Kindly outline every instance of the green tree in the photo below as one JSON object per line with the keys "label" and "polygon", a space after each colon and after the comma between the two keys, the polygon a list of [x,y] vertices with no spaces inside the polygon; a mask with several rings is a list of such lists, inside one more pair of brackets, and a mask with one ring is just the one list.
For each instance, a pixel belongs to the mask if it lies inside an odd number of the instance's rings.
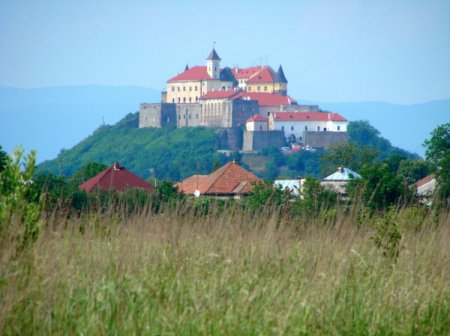
{"label": "green tree", "polygon": [[448,200],[450,196],[450,123],[446,123],[435,128],[431,133],[431,137],[424,142],[424,146],[426,149],[426,159],[433,164],[438,167],[437,174],[438,190],[438,194],[442,200]]}
{"label": "green tree", "polygon": [[385,209],[389,206],[398,203],[401,199],[406,200],[411,196],[409,190],[405,184],[402,177],[396,174],[391,172],[386,164],[374,164],[370,166],[364,166],[359,172],[363,178],[350,181],[347,187],[347,191],[353,201],[361,200],[365,206],[373,210],[380,210]]}
{"label": "green tree", "polygon": [[330,146],[329,150],[324,153],[320,158],[322,175],[327,175],[336,170],[340,166],[346,167],[356,171],[358,171],[363,167],[367,165],[371,165],[375,163],[379,155],[379,151],[369,146],[359,146],[352,143],[335,143]]}
{"label": "green tree", "polygon": [[252,190],[249,195],[245,200],[246,205],[253,210],[255,210],[265,206],[277,206],[282,204],[285,200],[285,198],[290,198],[289,194],[283,192],[280,186],[275,186],[270,183],[255,183]]}
{"label": "green tree", "polygon": [[[33,242],[38,238],[40,230],[41,224],[40,216],[42,208],[42,204],[33,182],[33,177],[35,168],[36,156],[35,151],[31,151],[28,155],[24,157],[24,152],[22,147],[18,147],[14,151],[12,155],[7,157],[5,169],[0,174],[0,239],[8,235],[8,239],[16,241],[19,249],[24,247],[28,244]],[[18,228],[13,226],[18,224]]]}
{"label": "green tree", "polygon": [[0,147],[0,173],[6,169],[7,161],[7,153],[3,151],[1,144]]}

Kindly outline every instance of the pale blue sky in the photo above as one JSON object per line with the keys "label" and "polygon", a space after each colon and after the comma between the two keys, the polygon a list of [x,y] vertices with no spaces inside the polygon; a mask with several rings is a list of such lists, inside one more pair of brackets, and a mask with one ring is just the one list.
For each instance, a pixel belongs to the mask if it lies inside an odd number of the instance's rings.
{"label": "pale blue sky", "polygon": [[374,100],[407,104],[450,98],[450,1],[415,0],[333,1],[209,1],[97,1],[93,0],[55,1],[0,0],[0,85],[26,88],[68,85],[100,84],[105,85],[133,85],[162,89],[167,79],[184,69],[185,64],[194,65],[203,64],[214,42],[224,65],[250,66],[267,60],[275,69],[281,62],[289,82],[289,92],[294,98],[321,101],[357,101]]}

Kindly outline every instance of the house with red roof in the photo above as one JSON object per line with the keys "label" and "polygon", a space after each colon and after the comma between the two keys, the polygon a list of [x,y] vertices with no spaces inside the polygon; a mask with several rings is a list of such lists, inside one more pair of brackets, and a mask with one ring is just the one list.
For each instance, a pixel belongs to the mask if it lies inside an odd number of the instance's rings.
{"label": "house with red roof", "polygon": [[312,148],[328,148],[331,143],[347,141],[347,129],[348,121],[343,117],[337,113],[325,112],[273,112],[269,116],[269,130],[275,130],[284,131],[286,139],[289,143],[296,142],[301,143]]}
{"label": "house with red roof", "polygon": [[194,175],[183,181],[178,183],[177,186],[179,192],[189,195],[200,196],[211,196],[221,198],[241,198],[249,194],[253,188],[255,183],[260,183],[263,181],[250,172],[240,166],[235,161],[231,161],[209,175]]}
{"label": "house with red roof", "polygon": [[258,114],[255,114],[247,120],[246,125],[246,130],[250,132],[259,131],[267,131],[268,129],[268,118],[262,116]]}
{"label": "house with red roof", "polygon": [[437,183],[436,182],[436,176],[434,173],[423,178],[418,181],[412,186],[415,190],[416,195],[421,203],[427,204],[431,204],[430,202],[432,201],[434,194],[436,190]]}
{"label": "house with red roof", "polygon": [[107,190],[114,189],[120,192],[124,191],[131,188],[138,188],[150,191],[154,190],[154,186],[148,183],[144,180],[139,177],[128,171],[118,163],[116,163],[80,185],[78,189],[88,192],[92,192],[98,189]]}

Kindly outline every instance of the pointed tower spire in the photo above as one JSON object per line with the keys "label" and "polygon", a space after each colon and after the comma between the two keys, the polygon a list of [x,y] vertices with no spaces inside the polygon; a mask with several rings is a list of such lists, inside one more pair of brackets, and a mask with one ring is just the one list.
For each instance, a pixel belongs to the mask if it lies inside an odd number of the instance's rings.
{"label": "pointed tower spire", "polygon": [[285,83],[287,84],[288,82],[285,76],[281,64],[279,67],[276,75],[275,82],[280,83]]}
{"label": "pointed tower spire", "polygon": [[184,71],[188,71],[189,69],[189,67],[187,63]]}
{"label": "pointed tower spire", "polygon": [[213,48],[210,53],[207,59],[208,60],[219,60],[219,61],[221,60],[214,48]]}

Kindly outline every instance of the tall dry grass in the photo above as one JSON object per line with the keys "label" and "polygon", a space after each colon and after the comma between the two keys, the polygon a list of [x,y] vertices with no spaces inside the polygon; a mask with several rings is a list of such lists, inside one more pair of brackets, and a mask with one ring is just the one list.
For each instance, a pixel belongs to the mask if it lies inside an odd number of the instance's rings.
{"label": "tall dry grass", "polygon": [[382,234],[376,227],[378,219],[361,216],[360,212],[339,210],[331,215],[323,214],[310,222],[298,222],[274,209],[266,209],[256,214],[234,205],[222,211],[212,205],[207,215],[195,215],[190,207],[185,204],[154,214],[146,210],[131,217],[115,213],[96,213],[70,218],[55,213],[46,217],[46,227],[37,242],[26,250],[18,252],[11,240],[1,240],[0,291],[0,333],[5,335],[48,334],[81,334],[85,335],[126,334],[177,335],[184,334],[223,335],[279,335],[283,334],[350,335],[387,335],[392,334],[441,335],[450,334],[450,237],[449,212],[434,213],[414,208],[398,209],[392,219],[401,234],[397,258],[389,258],[374,242],[374,236]]}

